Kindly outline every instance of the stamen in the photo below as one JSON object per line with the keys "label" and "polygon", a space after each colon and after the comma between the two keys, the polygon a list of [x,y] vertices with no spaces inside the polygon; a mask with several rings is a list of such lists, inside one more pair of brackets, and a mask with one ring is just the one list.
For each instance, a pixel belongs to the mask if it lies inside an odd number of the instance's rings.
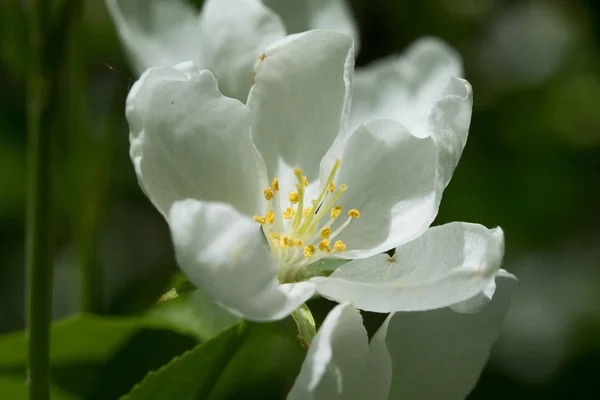
{"label": "stamen", "polygon": [[269,210],[266,214],[266,218],[265,218],[267,223],[269,224],[273,224],[275,219],[275,215],[273,211]]}
{"label": "stamen", "polygon": [[278,178],[274,178],[272,182],[271,186],[273,190],[273,191],[278,192],[279,190],[279,182]]}
{"label": "stamen", "polygon": [[283,249],[291,247],[293,245],[292,240],[289,236],[286,235],[281,238],[281,248]]}
{"label": "stamen", "polygon": [[334,243],[334,250],[338,252],[341,252],[345,250],[346,249],[346,245],[340,240],[339,240]]}
{"label": "stamen", "polygon": [[304,208],[303,213],[304,216],[308,216],[312,211],[312,207],[307,207],[309,208]]}
{"label": "stamen", "polygon": [[335,183],[333,182],[329,182],[328,187],[328,191],[329,193],[333,193],[335,190]]}
{"label": "stamen", "polygon": [[342,210],[342,206],[338,205],[338,206],[333,207],[330,212],[330,217],[334,219],[338,217],[341,214]]}
{"label": "stamen", "polygon": [[266,187],[268,188],[265,188],[263,192],[264,192],[264,196],[267,201],[269,201],[274,197],[274,193],[272,189],[270,187]]}
{"label": "stamen", "polygon": [[302,178],[302,182],[305,187],[308,187],[308,180],[306,176],[303,176]]}
{"label": "stamen", "polygon": [[290,201],[294,204],[299,203],[297,207],[298,212],[292,224],[294,231],[299,226],[302,220],[302,213],[300,212],[303,208],[304,196],[304,185],[306,177],[302,176],[302,171],[298,168],[294,169],[294,174],[297,178],[298,182],[296,186],[298,191],[296,197],[297,201],[292,201],[292,194],[290,194]]}
{"label": "stamen", "polygon": [[290,202],[293,204],[297,204],[299,201],[299,193],[297,192],[290,192],[288,197],[289,197]]}
{"label": "stamen", "polygon": [[293,208],[289,207],[287,207],[285,212],[283,214],[284,219],[288,219],[287,220],[291,219],[295,215],[295,211]]}
{"label": "stamen", "polygon": [[360,217],[360,212],[356,209],[351,209],[348,213],[349,216],[356,219]]}
{"label": "stamen", "polygon": [[304,247],[304,251],[303,253],[306,258],[309,258],[314,255],[316,251],[315,247],[311,245],[308,245]]}
{"label": "stamen", "polygon": [[254,216],[253,218],[255,222],[257,222],[261,224],[261,225],[266,223],[266,218],[261,216]]}
{"label": "stamen", "polygon": [[271,232],[269,234],[273,239],[278,240],[282,237],[281,236],[279,233]]}
{"label": "stamen", "polygon": [[[343,184],[339,186],[338,191],[328,203],[326,206],[322,207],[322,210],[328,210],[333,207],[333,205],[338,199],[347,189],[347,185]],[[309,232],[314,232],[319,221],[323,218],[327,211],[324,211],[317,214],[313,222],[309,226],[307,230]]]}
{"label": "stamen", "polygon": [[294,243],[296,247],[301,248],[303,243],[302,240],[296,240],[295,243]]}
{"label": "stamen", "polygon": [[322,228],[320,232],[320,237],[323,239],[328,239],[330,236],[332,232],[330,227],[329,226],[325,226],[327,227]]}
{"label": "stamen", "polygon": [[319,250],[326,253],[330,253],[331,251],[330,244],[329,240],[323,239],[319,244]]}

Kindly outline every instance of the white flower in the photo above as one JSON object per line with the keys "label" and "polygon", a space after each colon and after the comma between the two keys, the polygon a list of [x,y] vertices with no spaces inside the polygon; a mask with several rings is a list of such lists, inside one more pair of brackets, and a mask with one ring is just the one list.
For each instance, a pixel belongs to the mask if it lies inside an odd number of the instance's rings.
{"label": "white flower", "polygon": [[[353,78],[354,45],[351,36],[319,30],[290,36],[268,47],[257,62],[255,81],[246,105],[220,94],[212,72],[198,70],[192,62],[172,68],[153,68],[145,72],[132,88],[127,101],[127,114],[131,131],[131,156],[142,188],[169,222],[179,265],[191,281],[234,314],[253,320],[271,320],[285,317],[316,293],[339,302],[351,302],[359,309],[378,312],[415,311],[445,307],[471,299],[493,282],[503,256],[503,234],[499,228],[490,230],[476,224],[454,223],[427,229],[436,216],[441,197],[463,150],[470,120],[472,97],[470,85],[462,79],[452,77],[429,105],[418,104],[423,113],[408,127],[392,119],[379,119],[363,123],[353,130],[348,129]],[[318,260],[324,257],[354,259],[327,276]],[[379,253],[396,247],[393,259]]]}
{"label": "white flower", "polygon": [[373,400],[396,399],[425,400],[434,399],[463,400],[474,387],[487,360],[491,348],[497,337],[510,304],[510,300],[516,281],[512,275],[502,271],[498,275],[494,298],[488,306],[477,314],[461,314],[447,308],[438,310],[418,312],[391,313],[369,342],[359,314],[347,303],[336,306],[325,319],[313,341],[294,385],[288,395],[288,400]]}

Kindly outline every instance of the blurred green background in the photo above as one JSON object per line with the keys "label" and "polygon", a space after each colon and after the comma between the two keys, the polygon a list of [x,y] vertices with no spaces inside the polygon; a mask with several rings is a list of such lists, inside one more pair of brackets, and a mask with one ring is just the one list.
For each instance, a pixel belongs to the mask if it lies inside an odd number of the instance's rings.
{"label": "blurred green background", "polygon": [[[600,366],[600,105],[600,3],[596,0],[353,0],[352,7],[359,24],[362,43],[357,66],[400,51],[422,35],[439,36],[462,53],[466,77],[474,87],[474,110],[467,148],[444,197],[436,225],[455,220],[502,226],[506,235],[505,268],[520,278],[520,287],[491,360],[471,399],[555,399],[594,398],[600,386],[597,376]],[[124,115],[124,99],[135,77],[128,68],[103,1],[87,1],[81,19],[67,31],[66,48],[60,48],[60,32],[47,50],[56,90],[45,126],[53,135],[53,198],[56,253],[53,316],[58,319],[85,309],[108,315],[142,314],[172,285],[176,268],[166,224],[139,189],[128,155],[128,135]],[[0,7],[0,311],[0,333],[24,328],[24,228],[26,136],[24,29],[15,10],[18,2],[9,0]],[[189,337],[166,331],[147,340],[155,346],[153,368],[194,344]],[[54,10],[66,2],[56,0]],[[58,13],[48,15],[56,21]]]}

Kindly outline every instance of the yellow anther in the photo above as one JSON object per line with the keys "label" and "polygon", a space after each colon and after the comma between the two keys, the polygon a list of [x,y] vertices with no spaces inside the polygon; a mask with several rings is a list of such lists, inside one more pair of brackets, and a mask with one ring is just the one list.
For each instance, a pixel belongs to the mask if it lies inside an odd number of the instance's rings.
{"label": "yellow anther", "polygon": [[302,242],[301,240],[296,240],[294,244],[295,244],[296,247],[301,248],[303,243]]}
{"label": "yellow anther", "polygon": [[268,211],[265,218],[267,223],[272,224],[274,223],[275,215],[273,211]]}
{"label": "yellow anther", "polygon": [[359,218],[360,216],[360,212],[356,209],[351,209],[348,213],[349,216],[353,218]]}
{"label": "yellow anther", "polygon": [[266,222],[266,221],[265,217],[259,216],[255,216],[253,217],[254,221],[255,221],[261,224],[265,224]]}
{"label": "yellow anther", "polygon": [[328,187],[328,191],[329,193],[333,193],[335,190],[335,183],[333,182],[329,182]]}
{"label": "yellow anther", "polygon": [[277,248],[277,247],[279,244],[279,240],[277,239],[272,239],[271,242],[271,244],[273,248]]}
{"label": "yellow anther", "polygon": [[306,258],[313,256],[316,251],[315,247],[311,245],[308,245],[304,247],[304,251],[303,253]]}
{"label": "yellow anther", "polygon": [[303,176],[302,178],[302,182],[305,187],[308,187],[308,180],[306,176]]}
{"label": "yellow anther", "polygon": [[269,201],[274,197],[274,193],[272,189],[268,187],[264,189],[263,193],[266,200]]}
{"label": "yellow anther", "polygon": [[325,227],[321,229],[320,233],[320,237],[323,239],[328,239],[331,235],[332,232],[330,227]]}
{"label": "yellow anther", "polygon": [[272,182],[271,187],[275,192],[279,191],[279,182],[278,178],[274,178]]}
{"label": "yellow anther", "polygon": [[279,233],[271,232],[268,234],[274,239],[278,240],[282,237],[281,236]]}
{"label": "yellow anther", "polygon": [[330,253],[331,251],[330,244],[329,240],[323,239],[319,244],[319,250],[323,252]]}
{"label": "yellow anther", "polygon": [[341,252],[345,250],[346,249],[346,245],[340,240],[339,240],[334,243],[334,250],[338,252]]}
{"label": "yellow anther", "polygon": [[341,184],[339,187],[339,192],[341,193],[345,192],[348,188],[346,184]]}
{"label": "yellow anther", "polygon": [[295,215],[295,211],[293,208],[289,207],[288,207],[283,214],[284,219],[288,219],[287,220],[291,219]]}
{"label": "yellow anther", "polygon": [[306,207],[308,208],[304,208],[303,213],[304,217],[305,216],[309,215],[312,211],[312,207]]}
{"label": "yellow anther", "polygon": [[342,210],[342,206],[338,206],[340,205],[333,207],[330,211],[330,217],[332,218],[336,218],[341,214]]}
{"label": "yellow anther", "polygon": [[299,201],[299,193],[297,192],[290,192],[288,197],[289,197],[290,202],[293,204],[297,204]]}
{"label": "yellow anther", "polygon": [[294,175],[299,179],[301,179],[302,175],[302,170],[299,168],[295,168],[293,171]]}
{"label": "yellow anther", "polygon": [[292,246],[294,244],[292,239],[288,236],[283,236],[281,239],[280,244],[282,249],[288,248]]}

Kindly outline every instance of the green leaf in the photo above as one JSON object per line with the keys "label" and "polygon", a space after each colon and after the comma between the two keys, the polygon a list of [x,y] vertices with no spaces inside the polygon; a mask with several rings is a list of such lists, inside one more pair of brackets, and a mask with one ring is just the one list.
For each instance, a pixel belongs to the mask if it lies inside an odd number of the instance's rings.
{"label": "green leaf", "polygon": [[306,352],[296,339],[295,325],[288,319],[277,323],[260,324],[243,321],[175,359],[159,370],[148,374],[123,400],[180,399],[184,400],[244,398],[280,398],[285,395],[293,383],[299,371]]}
{"label": "green leaf", "polygon": [[[160,321],[144,317],[106,317],[87,315],[81,315],[54,323],[51,332],[51,386],[53,399],[98,399],[117,398],[124,394],[150,370],[158,368],[182,352],[193,347],[197,342],[188,330]],[[25,383],[27,346],[24,332],[16,332],[0,337],[0,398],[13,400],[26,399],[28,394]]]}

